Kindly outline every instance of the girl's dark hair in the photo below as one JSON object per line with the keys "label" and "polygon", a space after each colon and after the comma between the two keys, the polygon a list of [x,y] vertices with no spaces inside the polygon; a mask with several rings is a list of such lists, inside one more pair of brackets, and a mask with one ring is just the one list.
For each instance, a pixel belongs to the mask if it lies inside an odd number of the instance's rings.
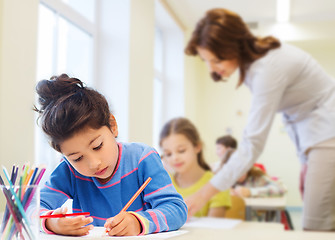
{"label": "girl's dark hair", "polygon": [[[161,146],[164,139],[172,134],[181,134],[185,136],[195,147],[202,143],[200,136],[196,128],[188,119],[180,117],[181,118],[175,118],[166,123],[161,131],[160,136],[160,146]],[[201,148],[201,150],[197,156],[197,160],[199,165],[205,170],[211,170],[210,166],[207,164],[203,156],[203,152]]]}
{"label": "girl's dark hair", "polygon": [[[260,38],[254,36],[250,31],[248,27],[239,15],[226,9],[218,8],[207,11],[205,16],[198,22],[190,40],[189,41],[185,49],[185,54],[194,56],[198,54],[197,47],[205,48],[215,55],[219,60],[230,60],[237,59],[240,71],[240,79],[238,85],[239,86],[243,83],[247,69],[252,62],[262,57],[270,50],[280,46],[279,40],[271,36]],[[218,74],[210,73],[214,81],[220,81],[221,77]]]}
{"label": "girl's dark hair", "polygon": [[219,172],[220,170],[224,165],[225,164],[226,164],[232,155],[235,151],[236,150],[235,148],[231,148],[229,147],[225,153],[223,157],[220,161],[219,165],[215,172],[214,172],[215,174]]}
{"label": "girl's dark hair", "polygon": [[39,120],[41,120],[43,130],[50,139],[51,146],[56,150],[61,152],[60,145],[63,141],[71,137],[76,133],[80,131],[87,126],[96,129],[98,129],[103,126],[111,127],[110,124],[110,115],[111,115],[108,103],[104,96],[92,89],[84,86],[83,82],[76,78],[71,78],[65,74],[53,77],[49,80],[43,80],[39,81],[36,87],[36,91],[38,95],[38,101],[40,105],[40,110],[35,105],[34,110],[39,113]]}
{"label": "girl's dark hair", "polygon": [[220,144],[226,146],[224,147],[236,149],[237,147],[237,142],[235,138],[234,138],[230,135],[227,135],[220,137],[216,140],[216,144]]}

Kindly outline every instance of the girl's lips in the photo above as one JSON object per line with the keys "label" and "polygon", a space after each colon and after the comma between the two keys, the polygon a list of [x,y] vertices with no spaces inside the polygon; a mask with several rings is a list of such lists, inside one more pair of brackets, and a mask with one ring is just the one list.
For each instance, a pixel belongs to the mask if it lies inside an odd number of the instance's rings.
{"label": "girl's lips", "polygon": [[105,168],[95,173],[95,175],[99,175],[98,176],[102,175],[106,173],[108,167]]}
{"label": "girl's lips", "polygon": [[179,164],[174,164],[174,167],[178,168],[179,167],[180,167],[184,164],[182,163],[177,163]]}

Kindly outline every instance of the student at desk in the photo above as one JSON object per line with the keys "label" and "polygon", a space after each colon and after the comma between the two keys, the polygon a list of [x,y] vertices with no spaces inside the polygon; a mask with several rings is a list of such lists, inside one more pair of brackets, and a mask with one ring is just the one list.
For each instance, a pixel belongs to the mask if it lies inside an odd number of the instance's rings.
{"label": "student at desk", "polygon": [[[275,180],[268,175],[263,169],[254,165],[249,171],[241,176],[233,186],[231,189],[231,194],[239,196],[243,198],[272,197],[280,197],[284,195],[287,190],[285,186],[281,183],[279,179]],[[223,163],[221,167],[226,164],[230,161],[231,157],[235,150],[230,148],[226,153],[222,160]],[[216,170],[220,172],[220,169]]]}
{"label": "student at desk", "polygon": [[[160,145],[164,153],[163,160],[167,165],[173,169],[174,173],[171,177],[176,190],[185,198],[193,194],[206,184],[214,175],[211,171],[203,156],[201,138],[196,128],[187,118],[175,118],[166,123],[160,133]],[[196,217],[202,217],[206,216],[213,217],[224,217],[226,209],[230,207],[231,205],[229,190],[220,192],[211,198],[202,209],[195,214]]]}
{"label": "student at desk", "polygon": [[[282,183],[279,179],[275,180],[266,173],[264,167],[262,168],[258,165],[253,165],[251,169],[240,177],[230,190],[231,194],[243,198],[260,198],[262,199],[267,198],[271,198],[282,197],[287,191],[286,187]],[[258,221],[267,220],[272,220],[275,216],[275,212],[254,211],[250,212],[250,220],[257,217]],[[235,150],[233,149],[229,149],[222,160],[225,164],[229,162],[231,156]],[[292,225],[290,229],[294,229]],[[284,213],[288,216],[289,218],[288,213]],[[220,169],[217,170],[220,171]],[[283,223],[286,224],[286,222]]]}
{"label": "student at desk", "polygon": [[247,198],[252,197],[252,198],[259,197],[279,197],[284,195],[287,191],[284,185],[278,180],[274,180],[260,169],[257,167],[253,166],[247,173],[241,176],[231,190],[232,195],[237,195],[241,197]]}
{"label": "student at desk", "polygon": [[[109,235],[123,236],[130,235],[139,235],[179,229],[186,222],[187,216],[187,208],[180,194],[177,193],[168,174],[164,168],[158,153],[152,148],[144,144],[138,143],[121,143],[116,141],[118,130],[116,120],[110,111],[106,98],[93,89],[85,87],[79,79],[69,78],[65,73],[60,76],[38,82],[36,89],[39,96],[40,109],[34,108],[40,114],[43,130],[49,138],[53,148],[64,155],[64,159],[57,167],[51,175],[50,179],[41,190],[41,207],[42,215],[64,214],[67,210],[60,208],[66,200],[73,199],[73,211],[78,213],[83,212],[90,212],[90,217],[81,216],[72,218],[63,217],[59,218],[47,218],[42,221],[42,230],[48,233],[54,233],[62,235],[87,235],[93,226],[104,226]],[[152,180],[130,206],[129,211],[121,211],[137,190],[150,176]]]}

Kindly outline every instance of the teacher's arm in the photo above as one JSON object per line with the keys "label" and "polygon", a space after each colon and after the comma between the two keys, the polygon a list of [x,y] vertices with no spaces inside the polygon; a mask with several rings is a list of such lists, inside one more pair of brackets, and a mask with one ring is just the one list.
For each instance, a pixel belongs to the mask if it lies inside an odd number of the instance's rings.
{"label": "teacher's arm", "polygon": [[239,145],[239,147],[233,154],[230,159],[203,188],[192,196],[186,199],[186,203],[189,209],[189,216],[191,216],[207,203],[211,197],[220,191],[223,191],[231,188],[239,178],[250,169],[261,153],[263,149],[272,124],[273,120],[286,87],[288,83],[287,82],[286,74],[273,68],[278,68],[272,64],[271,64],[262,67],[261,71],[257,71],[249,75],[252,79],[252,84],[251,88],[252,92],[252,100],[250,112],[248,118],[247,125],[244,130],[242,140]]}
{"label": "teacher's arm", "polygon": [[185,201],[188,207],[188,215],[191,216],[192,216],[198,211],[215,195],[220,192],[220,190],[216,188],[209,182],[204,187],[194,194],[186,199]]}

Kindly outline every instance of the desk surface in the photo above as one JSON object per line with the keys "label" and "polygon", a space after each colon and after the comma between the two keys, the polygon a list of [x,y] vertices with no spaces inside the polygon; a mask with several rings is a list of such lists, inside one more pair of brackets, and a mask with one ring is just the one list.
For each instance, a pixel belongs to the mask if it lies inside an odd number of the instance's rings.
{"label": "desk surface", "polygon": [[[211,240],[224,239],[228,240],[232,239],[237,240],[307,240],[335,240],[335,232],[316,232],[294,231],[283,231],[283,225],[278,223],[254,222],[242,222],[238,224],[238,225],[231,229],[220,229],[198,228],[182,227],[181,231],[187,232],[177,236],[175,236],[168,239],[185,240]],[[62,240],[71,239],[75,240],[84,239],[90,240],[95,239],[114,239],[111,237],[96,238],[84,237],[69,237],[65,236],[41,234],[40,239],[47,240]],[[131,237],[131,239],[145,239],[145,236],[141,237]],[[124,240],[128,239],[128,237],[118,237]],[[162,239],[160,238],[150,238],[153,239]]]}
{"label": "desk surface", "polygon": [[313,232],[291,231],[274,231],[264,226],[262,230],[258,229],[232,229],[228,230],[224,229],[213,230],[205,229],[185,229],[190,231],[185,234],[178,236],[172,239],[181,240],[211,240],[224,239],[231,240],[229,239],[240,240],[302,240],[335,240],[335,233],[323,232]]}
{"label": "desk surface", "polygon": [[[218,229],[200,228],[182,227],[181,231],[186,232],[185,233],[178,235],[173,236],[167,239],[184,240],[215,240],[219,239],[250,240],[321,240],[335,240],[335,233],[321,232],[313,232],[291,231],[284,231],[283,225],[276,223],[254,222],[242,222],[235,227],[231,229]],[[79,239],[114,239],[109,237],[95,238],[84,237],[80,238],[76,237],[67,237],[63,236],[47,235],[43,234],[43,237],[40,238],[44,240]],[[151,239],[163,239],[159,237],[155,238],[154,235],[152,235],[145,237],[118,237],[121,239],[145,239],[149,237]]]}
{"label": "desk surface", "polygon": [[261,209],[265,210],[270,209],[268,210],[279,209],[285,209],[287,200],[286,201],[286,196],[282,196],[284,197],[268,198],[244,198],[245,202],[247,207],[250,207],[254,209]]}

